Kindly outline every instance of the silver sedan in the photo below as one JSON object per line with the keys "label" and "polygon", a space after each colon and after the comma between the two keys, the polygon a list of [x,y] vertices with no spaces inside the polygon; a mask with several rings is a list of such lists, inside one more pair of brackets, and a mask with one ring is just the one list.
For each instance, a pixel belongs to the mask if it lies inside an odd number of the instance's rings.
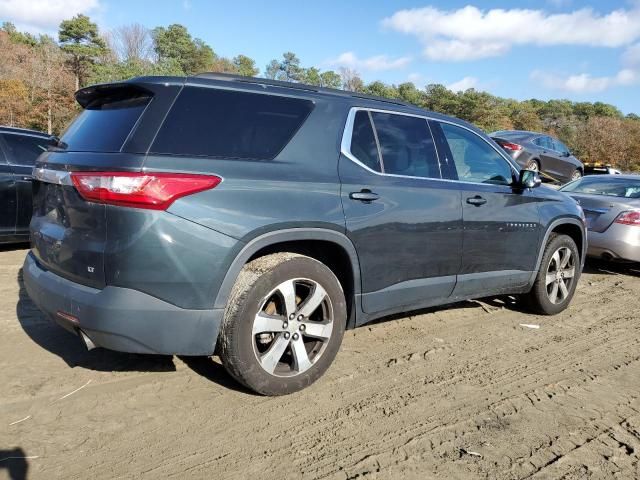
{"label": "silver sedan", "polygon": [[619,260],[640,262],[640,175],[602,175],[588,177],[569,183],[560,189],[573,197],[582,206],[587,220],[588,232],[588,255],[608,260]]}

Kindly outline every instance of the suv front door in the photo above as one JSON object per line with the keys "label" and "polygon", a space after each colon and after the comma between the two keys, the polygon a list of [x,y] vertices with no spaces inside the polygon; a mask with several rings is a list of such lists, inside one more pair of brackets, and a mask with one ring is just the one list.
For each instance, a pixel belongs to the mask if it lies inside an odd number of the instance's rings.
{"label": "suv front door", "polygon": [[427,119],[421,117],[397,113],[351,109],[342,144],[339,171],[347,234],[356,247],[360,261],[362,284],[362,308],[367,313],[391,312],[408,308],[419,308],[449,297],[455,286],[456,276],[460,267],[460,251],[462,247],[462,211],[459,191],[453,183],[441,180],[441,169]]}
{"label": "suv front door", "polygon": [[468,129],[449,123],[432,121],[431,125],[439,150],[440,158],[453,167],[447,170],[461,192],[464,226],[462,256],[462,263],[453,297],[465,297],[471,295],[496,294],[502,291],[512,291],[528,283],[535,268],[539,247],[541,229],[536,196],[530,191],[520,189],[514,186],[516,171],[499,151],[478,134]]}

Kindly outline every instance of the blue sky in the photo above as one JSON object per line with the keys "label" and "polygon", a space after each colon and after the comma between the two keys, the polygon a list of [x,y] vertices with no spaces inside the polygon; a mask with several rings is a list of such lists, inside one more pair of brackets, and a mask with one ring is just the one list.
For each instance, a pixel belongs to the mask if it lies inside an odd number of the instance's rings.
{"label": "blue sky", "polygon": [[104,31],[134,21],[149,27],[179,23],[185,25],[193,35],[203,39],[219,54],[230,57],[242,53],[254,58],[261,69],[271,60],[290,50],[298,55],[304,66],[318,66],[324,69],[353,68],[367,81],[378,79],[395,84],[410,80],[420,87],[430,83],[442,83],[456,89],[472,87],[511,98],[566,98],[578,101],[602,101],[614,104],[625,113],[640,112],[640,0],[581,1],[577,0],[526,0],[518,2],[469,0],[395,1],[352,1],[324,0],[320,2],[282,1],[247,1],[241,2],[194,0],[0,0],[0,21],[10,20],[20,27],[34,31],[56,31],[55,24],[71,13],[84,12],[96,20]]}

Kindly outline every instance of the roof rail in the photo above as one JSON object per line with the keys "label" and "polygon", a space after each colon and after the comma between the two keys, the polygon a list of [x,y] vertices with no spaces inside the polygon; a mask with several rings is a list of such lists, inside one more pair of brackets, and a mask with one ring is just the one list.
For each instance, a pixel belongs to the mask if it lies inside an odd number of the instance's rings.
{"label": "roof rail", "polygon": [[349,91],[311,85],[256,77],[250,77],[227,73],[206,72],[194,75],[194,77],[214,80],[227,81],[233,81],[251,84],[259,84],[306,91],[329,94],[339,96],[365,99],[419,109],[421,107],[399,100],[376,96],[363,94],[356,92]]}

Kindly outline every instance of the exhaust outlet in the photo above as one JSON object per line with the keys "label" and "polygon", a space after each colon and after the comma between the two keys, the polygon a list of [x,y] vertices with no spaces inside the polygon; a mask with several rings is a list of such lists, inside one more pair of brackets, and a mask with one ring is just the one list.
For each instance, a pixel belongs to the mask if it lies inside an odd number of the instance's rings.
{"label": "exhaust outlet", "polygon": [[79,328],[79,332],[82,339],[88,351],[90,351],[93,349],[97,348],[93,341],[89,338],[87,334],[80,329]]}

